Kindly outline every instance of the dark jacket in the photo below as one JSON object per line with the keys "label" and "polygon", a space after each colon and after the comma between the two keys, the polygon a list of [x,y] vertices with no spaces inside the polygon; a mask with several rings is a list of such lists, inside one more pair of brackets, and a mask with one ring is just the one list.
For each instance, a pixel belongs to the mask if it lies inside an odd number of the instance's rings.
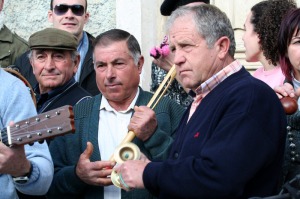
{"label": "dark jacket", "polygon": [[[84,59],[79,80],[79,85],[86,90],[93,96],[99,94],[100,92],[96,84],[96,75],[94,69],[92,57],[93,50],[92,43],[94,39],[95,38],[91,35],[87,33],[89,41],[89,48]],[[27,51],[18,58],[15,63],[16,66],[22,75],[26,78],[33,88],[37,85],[37,81],[33,73],[33,70],[28,57],[29,51]]]}
{"label": "dark jacket", "polygon": [[12,33],[8,28],[4,25],[2,29],[0,31],[0,47],[1,45],[0,52],[0,66],[4,68],[10,65],[14,64],[15,60],[21,55],[29,49],[29,47],[26,41],[17,35]]}
{"label": "dark jacket", "polygon": [[[292,179],[296,177],[296,175],[300,174],[300,113],[299,108],[295,113],[291,115],[287,115],[287,135],[285,149],[285,156],[283,168],[283,184],[293,180]],[[298,89],[298,85],[294,85],[293,81],[286,81],[288,80],[284,81],[293,85],[293,86],[295,90]]]}
{"label": "dark jacket", "polygon": [[273,90],[267,85],[251,76],[243,67],[241,70],[226,79],[205,96],[187,124],[189,108],[180,124],[176,133],[176,139],[173,143],[169,159],[163,162],[152,162],[147,165],[143,174],[143,180],[145,187],[160,198],[164,199],[168,198],[177,199],[181,198],[198,199],[212,199],[216,198],[229,199],[256,197],[264,197],[277,194],[284,152],[286,129],[286,118],[281,103]]}
{"label": "dark jacket", "polygon": [[56,88],[50,92],[42,95],[38,94],[38,86],[35,90],[37,98],[37,109],[38,113],[41,113],[49,111],[60,107],[65,105],[69,105],[73,106],[80,102],[81,101],[91,97],[91,94],[89,93],[84,89],[72,78],[71,80],[61,87]]}
{"label": "dark jacket", "polygon": [[[89,141],[93,144],[94,148],[93,152],[90,158],[92,162],[101,160],[98,142],[98,134],[99,122],[99,114],[102,95],[101,94],[79,104],[74,107],[75,123],[76,132],[74,134],[58,137],[50,144],[49,148],[53,159],[55,170],[54,178],[50,189],[46,198],[53,199],[95,199],[93,198],[103,199],[103,186],[94,186],[86,184],[78,178],[75,172],[75,167],[81,154],[86,148],[87,141]],[[162,98],[154,110],[157,118],[158,126],[154,134],[145,143],[136,138],[132,141],[138,145],[141,151],[151,159],[165,159],[168,155],[168,151],[169,147],[173,141],[175,134],[174,134],[185,109],[175,102],[167,98]],[[149,199],[154,197],[149,192],[143,189],[137,189],[129,192],[121,191],[122,199]],[[137,100],[136,105],[146,105],[152,96],[152,94],[141,89]]]}

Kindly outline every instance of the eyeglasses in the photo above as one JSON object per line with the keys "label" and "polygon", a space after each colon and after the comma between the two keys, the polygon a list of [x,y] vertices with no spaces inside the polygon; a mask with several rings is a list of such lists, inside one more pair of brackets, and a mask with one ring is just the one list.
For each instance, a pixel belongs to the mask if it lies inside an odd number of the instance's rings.
{"label": "eyeglasses", "polygon": [[82,16],[84,13],[84,7],[81,5],[76,4],[74,5],[58,4],[59,5],[55,5],[54,9],[54,13],[57,15],[63,15],[68,12],[68,11],[70,8],[72,12],[77,16]]}

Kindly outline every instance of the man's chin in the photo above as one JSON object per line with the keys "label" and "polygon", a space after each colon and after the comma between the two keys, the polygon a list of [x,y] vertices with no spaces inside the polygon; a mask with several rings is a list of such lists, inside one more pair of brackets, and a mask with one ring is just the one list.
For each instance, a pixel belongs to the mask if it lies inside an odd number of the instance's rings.
{"label": "man's chin", "polygon": [[183,87],[188,88],[190,88],[192,85],[188,78],[183,78],[181,81]]}
{"label": "man's chin", "polygon": [[46,79],[48,80],[43,80],[40,84],[47,86],[45,87],[53,88],[58,87],[61,83],[57,81],[55,81],[51,79]]}
{"label": "man's chin", "polygon": [[72,26],[62,26],[61,29],[66,31],[72,34],[77,37],[78,37],[79,33],[77,32],[79,32],[78,27]]}

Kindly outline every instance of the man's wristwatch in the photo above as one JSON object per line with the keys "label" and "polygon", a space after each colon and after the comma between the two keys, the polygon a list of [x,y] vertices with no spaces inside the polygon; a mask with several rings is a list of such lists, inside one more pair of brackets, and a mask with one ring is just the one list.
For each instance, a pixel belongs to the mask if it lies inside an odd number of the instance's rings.
{"label": "man's wristwatch", "polygon": [[23,176],[16,177],[12,177],[13,181],[17,183],[22,184],[26,183],[28,181],[33,169],[33,167],[31,163],[30,171],[26,174]]}
{"label": "man's wristwatch", "polygon": [[26,175],[27,176],[13,177],[13,181],[20,184],[25,184],[29,179],[30,178]]}

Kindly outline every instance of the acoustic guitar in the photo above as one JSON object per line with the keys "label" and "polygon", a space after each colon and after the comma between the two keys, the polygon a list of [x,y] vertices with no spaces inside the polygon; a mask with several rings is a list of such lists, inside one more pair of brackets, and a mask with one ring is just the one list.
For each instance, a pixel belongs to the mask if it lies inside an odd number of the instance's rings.
{"label": "acoustic guitar", "polygon": [[74,121],[74,116],[72,106],[67,105],[35,116],[21,121],[16,123],[12,126],[9,126],[1,130],[0,131],[0,141],[6,145],[12,147],[18,145],[32,144],[37,141],[42,142],[47,139],[66,134],[75,132]]}

